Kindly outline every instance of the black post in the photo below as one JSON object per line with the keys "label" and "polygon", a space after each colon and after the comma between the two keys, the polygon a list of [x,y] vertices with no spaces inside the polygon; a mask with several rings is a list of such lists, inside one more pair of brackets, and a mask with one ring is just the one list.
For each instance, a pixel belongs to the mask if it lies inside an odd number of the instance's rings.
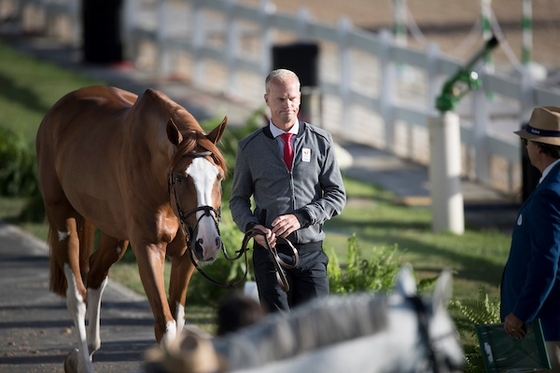
{"label": "black post", "polygon": [[319,126],[321,121],[321,95],[318,86],[318,70],[319,48],[317,43],[300,42],[295,44],[279,45],[273,46],[272,51],[272,57],[273,69],[285,68],[290,70],[297,74],[300,80],[302,96],[300,107],[299,118],[304,121]]}
{"label": "black post", "polygon": [[120,32],[122,0],[82,0],[82,7],[83,35],[83,56],[84,62],[105,64],[122,62],[123,58],[121,37]]}

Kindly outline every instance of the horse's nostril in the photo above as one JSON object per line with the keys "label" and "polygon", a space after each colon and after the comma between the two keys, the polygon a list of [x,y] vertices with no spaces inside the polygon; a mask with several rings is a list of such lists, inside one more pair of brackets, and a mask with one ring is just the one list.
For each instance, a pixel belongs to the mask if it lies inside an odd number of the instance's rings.
{"label": "horse's nostril", "polygon": [[199,260],[203,260],[203,248],[202,243],[203,245],[203,239],[198,239],[195,243],[194,247],[196,256]]}
{"label": "horse's nostril", "polygon": [[221,239],[222,238],[218,237],[216,238],[216,242],[215,242],[217,247],[220,247],[221,245]]}

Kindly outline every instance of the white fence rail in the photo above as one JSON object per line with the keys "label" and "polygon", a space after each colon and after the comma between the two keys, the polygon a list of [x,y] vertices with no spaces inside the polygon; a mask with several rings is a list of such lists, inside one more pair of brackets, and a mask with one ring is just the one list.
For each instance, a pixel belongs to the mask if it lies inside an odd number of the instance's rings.
{"label": "white fence rail", "polygon": [[[322,99],[320,124],[336,136],[391,151],[400,156],[423,163],[429,161],[427,133],[428,117],[438,115],[434,102],[441,89],[442,83],[461,67],[461,62],[446,57],[439,52],[437,45],[432,44],[424,51],[397,45],[388,31],[373,33],[353,27],[349,20],[342,18],[335,26],[316,22],[304,8],[295,15],[279,13],[271,2],[263,0],[258,8],[239,4],[234,0],[125,0],[123,10],[122,35],[127,57],[135,61],[140,68],[153,69],[161,74],[180,74],[199,87],[243,98],[259,107],[262,102],[263,80],[272,67],[271,49],[276,45],[305,41],[319,44],[320,49],[319,66],[319,89]],[[512,132],[527,120],[533,106],[560,105],[560,92],[534,83],[528,76],[503,76],[495,73],[487,74],[481,64],[479,71],[485,89],[473,92],[463,99],[457,110],[461,117],[461,138],[463,146],[463,172],[465,176],[486,183],[512,195],[518,195],[521,182],[521,153],[519,141]],[[71,18],[69,24],[74,28],[80,25],[78,0],[18,0],[19,14],[25,15],[26,7],[42,8],[46,17],[45,25],[49,26],[51,18],[66,16]],[[80,33],[74,29],[71,33],[78,43]],[[491,100],[485,92],[493,92]]]}

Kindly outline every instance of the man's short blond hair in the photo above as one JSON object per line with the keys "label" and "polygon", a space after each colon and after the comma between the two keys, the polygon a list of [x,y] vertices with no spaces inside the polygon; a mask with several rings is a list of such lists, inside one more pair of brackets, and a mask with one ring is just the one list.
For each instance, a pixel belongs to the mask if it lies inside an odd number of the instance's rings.
{"label": "man's short blond hair", "polygon": [[299,85],[299,82],[300,84],[299,78],[293,71],[286,69],[275,69],[269,73],[265,80],[265,89],[267,94],[269,91],[270,86],[270,82],[274,80],[278,80],[284,82],[285,82],[292,79],[296,79]]}

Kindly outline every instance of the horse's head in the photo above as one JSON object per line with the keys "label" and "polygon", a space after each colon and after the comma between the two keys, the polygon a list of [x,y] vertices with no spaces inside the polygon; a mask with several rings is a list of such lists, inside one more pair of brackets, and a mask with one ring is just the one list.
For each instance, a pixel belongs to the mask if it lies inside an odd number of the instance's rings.
{"label": "horse's head", "polygon": [[420,343],[426,356],[426,368],[420,371],[439,373],[462,372],[464,364],[464,357],[459,335],[451,318],[447,311],[448,302],[452,292],[452,276],[449,268],[442,271],[437,281],[431,301],[421,300],[416,291],[416,282],[409,268],[404,267],[400,270],[397,280],[397,292],[404,296],[412,303],[418,319],[420,336]]}
{"label": "horse's head", "polygon": [[226,171],[226,163],[216,145],[223,135],[227,122],[227,116],[216,128],[207,135],[195,130],[181,133],[171,119],[167,123],[167,137],[175,148],[168,173],[170,198],[173,207],[183,226],[189,250],[194,254],[199,261],[213,261],[217,256],[222,244],[218,227],[220,217],[222,193],[221,184]]}

